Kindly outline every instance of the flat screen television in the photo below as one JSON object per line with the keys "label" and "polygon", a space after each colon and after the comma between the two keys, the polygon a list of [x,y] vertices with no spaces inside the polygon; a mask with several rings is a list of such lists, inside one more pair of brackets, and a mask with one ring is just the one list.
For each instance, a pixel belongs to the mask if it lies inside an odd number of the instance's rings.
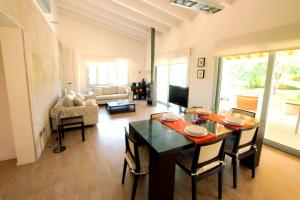
{"label": "flat screen television", "polygon": [[169,85],[169,98],[168,100],[169,102],[185,108],[189,107],[188,106],[188,100],[189,92],[189,88],[179,87],[180,86]]}

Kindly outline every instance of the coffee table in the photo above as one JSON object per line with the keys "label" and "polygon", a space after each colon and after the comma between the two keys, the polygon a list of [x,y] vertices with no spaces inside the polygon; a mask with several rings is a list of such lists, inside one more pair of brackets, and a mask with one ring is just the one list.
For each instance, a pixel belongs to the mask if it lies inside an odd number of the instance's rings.
{"label": "coffee table", "polygon": [[111,115],[113,113],[126,111],[128,112],[130,111],[135,112],[135,103],[133,101],[127,100],[111,100],[113,101],[108,101],[106,107],[106,108]]}

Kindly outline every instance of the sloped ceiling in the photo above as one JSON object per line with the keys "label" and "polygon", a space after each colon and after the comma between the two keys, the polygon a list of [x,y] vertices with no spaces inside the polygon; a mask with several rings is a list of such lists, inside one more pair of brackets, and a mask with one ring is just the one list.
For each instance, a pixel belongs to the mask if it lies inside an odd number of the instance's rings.
{"label": "sloped ceiling", "polygon": [[[59,14],[64,15],[89,22],[93,24],[98,24],[135,38],[141,40],[147,40],[150,36],[150,28],[153,27],[157,30],[157,34],[168,32],[172,27],[176,27],[185,21],[190,21],[199,13],[194,11],[169,4],[169,0],[56,0]],[[231,4],[236,0],[213,0],[225,5]]]}

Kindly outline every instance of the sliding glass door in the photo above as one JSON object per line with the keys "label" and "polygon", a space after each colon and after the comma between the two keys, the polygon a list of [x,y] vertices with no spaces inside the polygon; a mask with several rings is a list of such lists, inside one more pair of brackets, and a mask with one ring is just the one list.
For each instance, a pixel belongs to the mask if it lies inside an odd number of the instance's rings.
{"label": "sliding glass door", "polygon": [[249,55],[224,57],[222,59],[222,75],[219,105],[219,112],[224,113],[229,112],[233,108],[237,108],[251,111],[257,113],[256,115],[259,119],[262,104],[263,100],[263,96],[265,88],[265,84],[266,74],[268,62],[268,54],[253,54]]}
{"label": "sliding glass door", "polygon": [[230,108],[238,108],[251,111],[256,113],[256,118],[262,118],[262,125],[261,130],[264,131],[264,141],[271,145],[292,153],[299,155],[300,147],[300,135],[299,131],[300,127],[300,50],[293,50],[289,51],[280,51],[269,54],[268,53],[222,57],[219,68],[219,74],[218,86],[219,90],[217,95],[219,98],[216,103],[220,113],[230,112]]}
{"label": "sliding glass door", "polygon": [[183,87],[188,87],[188,64],[186,60],[173,60],[168,64],[158,65],[157,68],[157,100],[161,103],[167,104],[168,103],[169,91],[169,85],[173,85]]}
{"label": "sliding glass door", "polygon": [[274,69],[273,83],[271,89],[271,93],[269,106],[267,118],[267,124],[265,134],[265,138],[269,140],[278,144],[286,146],[300,151],[300,135],[299,131],[300,109],[300,51],[283,51],[276,53]]}
{"label": "sliding glass door", "polygon": [[167,104],[168,100],[169,81],[169,69],[168,65],[159,65],[161,66],[157,67],[157,100],[162,103]]}

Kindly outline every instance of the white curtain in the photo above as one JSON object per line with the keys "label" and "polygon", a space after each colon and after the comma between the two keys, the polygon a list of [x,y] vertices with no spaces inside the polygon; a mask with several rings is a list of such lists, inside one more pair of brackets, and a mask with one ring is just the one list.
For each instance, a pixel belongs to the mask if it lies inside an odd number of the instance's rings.
{"label": "white curtain", "polygon": [[85,69],[86,75],[86,83],[87,87],[90,87],[100,85],[127,85],[128,83],[128,60],[123,58],[118,58],[112,57],[108,58],[104,57],[100,57],[84,56],[83,61],[83,68]]}

